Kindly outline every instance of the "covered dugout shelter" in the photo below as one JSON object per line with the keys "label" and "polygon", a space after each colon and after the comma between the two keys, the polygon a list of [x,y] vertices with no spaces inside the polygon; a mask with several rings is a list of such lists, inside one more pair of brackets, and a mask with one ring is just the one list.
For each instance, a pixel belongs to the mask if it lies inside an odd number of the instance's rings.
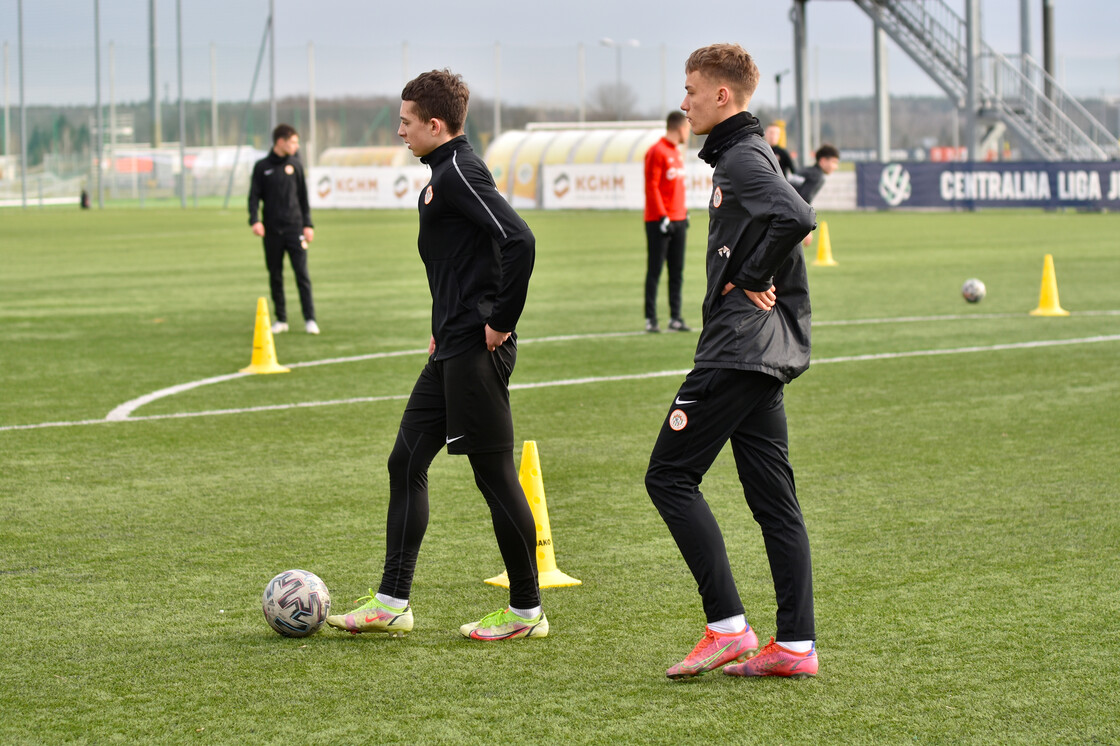
{"label": "covered dugout shelter", "polygon": [[664,121],[633,121],[629,122],[561,123],[532,123],[524,130],[506,131],[493,141],[485,152],[485,161],[493,174],[498,191],[515,207],[540,207],[543,203],[543,167],[547,165],[576,164],[642,164],[647,149],[665,134]]}

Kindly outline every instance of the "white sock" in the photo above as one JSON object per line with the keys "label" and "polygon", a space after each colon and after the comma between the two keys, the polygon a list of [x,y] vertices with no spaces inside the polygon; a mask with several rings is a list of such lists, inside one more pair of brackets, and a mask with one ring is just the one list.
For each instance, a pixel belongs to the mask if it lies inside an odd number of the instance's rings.
{"label": "white sock", "polygon": [[523,619],[530,620],[535,618],[542,613],[542,606],[539,605],[530,609],[521,609],[510,606],[509,605],[508,610]]}
{"label": "white sock", "polygon": [[401,599],[389,596],[378,592],[375,597],[379,602],[393,609],[405,609],[408,605],[408,599]]}
{"label": "white sock", "polygon": [[803,640],[799,641],[777,641],[777,644],[792,652],[804,654],[813,649],[814,641],[810,640]]}
{"label": "white sock", "polygon": [[723,619],[707,624],[707,627],[713,631],[722,634],[738,634],[744,632],[748,626],[744,615],[741,614]]}

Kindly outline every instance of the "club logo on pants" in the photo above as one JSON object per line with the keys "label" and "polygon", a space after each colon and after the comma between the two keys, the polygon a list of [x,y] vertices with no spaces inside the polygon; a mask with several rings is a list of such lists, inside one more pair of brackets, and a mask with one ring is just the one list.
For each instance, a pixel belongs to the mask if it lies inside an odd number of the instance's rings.
{"label": "club logo on pants", "polygon": [[688,425],[688,418],[684,411],[680,409],[674,409],[669,416],[669,425],[672,430],[677,431],[683,430]]}

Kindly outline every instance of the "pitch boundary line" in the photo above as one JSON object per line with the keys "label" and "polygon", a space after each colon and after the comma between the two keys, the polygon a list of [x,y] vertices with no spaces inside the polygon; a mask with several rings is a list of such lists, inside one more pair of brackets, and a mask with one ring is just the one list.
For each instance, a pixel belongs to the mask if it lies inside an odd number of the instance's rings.
{"label": "pitch boundary line", "polygon": [[[124,403],[110,411],[105,419],[109,421],[121,421],[131,418],[132,413],[141,407],[155,401],[206,385],[237,379],[252,374],[239,372],[194,381],[155,391]],[[838,326],[939,321],[1000,318],[1019,318],[1022,314],[957,314],[938,316],[917,316],[890,318],[825,321],[814,322],[814,326]],[[427,353],[425,349],[384,352],[292,363],[285,367],[296,368],[381,359]],[[648,333],[642,331],[560,335],[519,340],[519,345],[545,342],[574,341],[642,336]],[[1120,310],[1078,312],[1078,315],[1120,315]]]}
{"label": "pitch boundary line", "polygon": [[[407,399],[408,394],[361,397],[203,411],[141,416],[118,415],[116,419],[111,418],[63,422],[51,422],[28,425],[0,426],[0,432],[121,422],[134,422],[283,410]],[[814,360],[814,365],[924,357],[1099,343],[1120,341],[1119,334],[1056,340],[1048,340],[979,346],[843,356]],[[549,381],[510,384],[510,390],[526,390],[551,387],[627,381],[686,375],[690,369],[683,369],[631,374],[561,379]],[[162,390],[178,393],[198,386],[252,375],[238,373],[206,379]],[[362,359],[418,354],[417,350],[363,355]],[[596,337],[601,335],[573,335],[563,339],[583,339]],[[151,394],[132,401],[146,403],[153,400]],[[288,367],[324,364],[321,360],[302,364],[294,364]],[[610,336],[626,336],[645,332],[612,333]],[[545,341],[552,338],[540,338],[534,341]],[[337,361],[350,361],[352,358],[342,358]],[[120,412],[125,404],[112,411]]]}

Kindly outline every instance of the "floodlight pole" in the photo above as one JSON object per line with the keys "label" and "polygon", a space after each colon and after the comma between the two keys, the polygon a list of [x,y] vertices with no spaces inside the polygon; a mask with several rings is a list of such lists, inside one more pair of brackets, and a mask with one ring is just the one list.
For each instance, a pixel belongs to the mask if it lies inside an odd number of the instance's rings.
{"label": "floodlight pole", "polygon": [[6,40],[3,45],[4,85],[4,120],[3,155],[6,156],[10,155],[10,76],[9,53],[9,45]]}
{"label": "floodlight pole", "polygon": [[967,38],[966,51],[967,57],[966,84],[966,136],[967,160],[971,163],[975,163],[979,155],[978,148],[978,120],[979,98],[978,94],[979,58],[981,39],[981,29],[980,0],[966,0],[966,28]]}
{"label": "floodlight pole", "polygon": [[187,205],[186,194],[185,144],[186,132],[186,125],[183,74],[182,15],[182,0],[176,0],[177,53],[178,75],[179,123],[179,146],[180,168],[179,172],[180,196],[181,208],[185,209]]}
{"label": "floodlight pole", "polygon": [[19,69],[20,119],[21,165],[21,194],[22,208],[27,209],[27,176],[28,164],[25,92],[24,38],[23,29],[23,0],[18,0],[18,45]]}
{"label": "floodlight pole", "polygon": [[109,68],[108,72],[109,78],[109,140],[108,163],[111,167],[112,179],[110,187],[110,196],[115,199],[117,195],[117,177],[115,156],[116,146],[116,109],[115,86],[115,43],[110,40],[108,50],[109,55],[108,62]]}
{"label": "floodlight pole", "polygon": [[495,70],[494,115],[494,126],[493,139],[497,140],[501,133],[501,96],[500,92],[501,78],[501,51],[500,42],[495,42],[495,60],[494,58]]}
{"label": "floodlight pole", "polygon": [[158,93],[158,51],[157,28],[157,0],[149,0],[149,38],[150,54],[149,69],[152,129],[151,147],[158,150],[162,139],[161,124],[161,108]]}
{"label": "floodlight pole", "polygon": [[876,18],[874,25],[874,42],[875,92],[877,115],[877,154],[879,163],[887,163],[890,159],[890,106],[887,41],[888,37],[885,29]]}
{"label": "floodlight pole", "polygon": [[578,121],[582,123],[586,122],[586,53],[584,44],[581,41],[578,45],[577,56],[577,76],[578,82],[579,110]]}
{"label": "floodlight pole", "polygon": [[271,132],[278,125],[275,89],[276,75],[275,50],[275,4],[274,0],[269,0],[269,20],[270,18],[269,30],[270,71],[269,75],[270,79],[270,124],[269,128]]}
{"label": "floodlight pole", "polygon": [[789,68],[775,74],[776,97],[777,113],[777,119],[783,119],[781,99],[781,82],[783,77],[791,72]]}
{"label": "floodlight pole", "polygon": [[216,169],[218,165],[219,145],[219,124],[217,94],[217,74],[216,43],[210,42],[210,81],[211,103],[211,142],[213,149],[213,168]]}
{"label": "floodlight pole", "polygon": [[806,80],[808,63],[807,56],[807,33],[806,0],[795,0],[790,15],[794,33],[794,68],[796,110],[798,118],[798,152],[802,163],[807,163],[811,153],[810,141],[810,111],[808,86]]}
{"label": "floodlight pole", "polygon": [[267,19],[265,29],[258,55],[248,99],[246,105],[239,138],[235,143],[235,155],[228,182],[227,191],[223,205],[223,209],[228,209],[234,178],[239,160],[240,151],[243,143],[247,136],[248,121],[263,59],[266,44],[267,44],[272,24],[272,16]]}
{"label": "floodlight pole", "polygon": [[308,65],[309,87],[308,101],[309,109],[309,124],[308,141],[306,149],[308,168],[314,167],[317,159],[318,151],[317,131],[316,122],[317,118],[316,107],[316,95],[315,86],[316,82],[315,67],[314,42],[308,42]]}
{"label": "floodlight pole", "polygon": [[97,201],[99,209],[103,209],[104,205],[101,176],[102,168],[102,160],[104,140],[101,89],[100,21],[99,0],[94,0],[94,30],[95,52],[95,87],[97,136],[95,141],[96,149],[96,156],[94,160],[95,170],[95,176],[94,185],[97,191]]}

